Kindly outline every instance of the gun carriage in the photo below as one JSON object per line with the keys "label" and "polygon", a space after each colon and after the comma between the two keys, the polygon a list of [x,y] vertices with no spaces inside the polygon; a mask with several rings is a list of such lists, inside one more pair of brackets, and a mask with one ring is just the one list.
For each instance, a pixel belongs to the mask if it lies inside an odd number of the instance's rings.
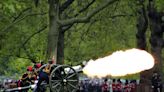
{"label": "gun carriage", "polygon": [[[81,73],[82,71],[82,65],[72,67],[67,65],[61,65],[53,64],[51,67],[49,80],[49,84],[48,84],[52,92],[76,92],[77,88],[78,90],[79,77],[78,73]],[[46,64],[42,66],[41,66],[39,70],[40,71],[44,69],[46,65]]]}
{"label": "gun carriage", "polygon": [[[55,64],[51,65],[51,68],[49,78],[49,84],[44,84],[43,82],[43,85],[49,86],[50,90],[53,92],[75,92],[77,91],[79,87],[78,88],[79,78],[79,73],[83,72],[82,71],[82,65],[74,66],[73,67],[66,65],[62,65]],[[22,87],[7,89],[5,89],[4,92],[13,92],[23,90],[27,90],[31,88],[32,90],[34,87],[34,85],[28,85],[30,86]],[[47,65],[48,64],[46,64],[42,65],[39,69],[38,72],[42,71]]]}

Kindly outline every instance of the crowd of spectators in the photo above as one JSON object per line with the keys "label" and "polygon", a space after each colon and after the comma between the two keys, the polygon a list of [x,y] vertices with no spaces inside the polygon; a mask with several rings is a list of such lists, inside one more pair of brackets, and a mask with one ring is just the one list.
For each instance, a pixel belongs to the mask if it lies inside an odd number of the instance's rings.
{"label": "crowd of spectators", "polygon": [[79,81],[79,91],[77,92],[135,92],[136,88],[136,87],[138,84],[139,83],[135,80],[131,80],[115,79],[87,79]]}

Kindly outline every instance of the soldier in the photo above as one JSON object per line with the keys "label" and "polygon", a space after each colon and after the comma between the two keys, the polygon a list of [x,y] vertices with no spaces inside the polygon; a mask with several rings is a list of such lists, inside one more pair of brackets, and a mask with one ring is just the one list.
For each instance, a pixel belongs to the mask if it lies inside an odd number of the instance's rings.
{"label": "soldier", "polygon": [[40,86],[43,81],[46,81],[48,85],[49,81],[49,77],[51,69],[51,64],[52,66],[53,62],[52,60],[49,60],[48,63],[43,70],[39,72],[39,77],[36,90],[34,91],[37,92],[42,92],[40,90]]}
{"label": "soldier", "polygon": [[131,80],[130,82],[131,92],[135,92],[136,90],[136,80]]}
{"label": "soldier", "polygon": [[117,82],[116,86],[117,92],[122,92],[123,88],[122,90],[123,86],[122,88],[122,83],[120,79],[118,79]]}
{"label": "soldier", "polygon": [[151,80],[152,84],[153,92],[162,92],[162,80],[160,75],[156,72],[154,72]]}
{"label": "soldier", "polygon": [[27,72],[23,74],[22,79],[21,77],[22,83],[23,88],[25,86],[29,86],[31,83],[31,79],[30,81],[31,75],[32,70],[33,72],[33,67],[32,66],[28,66],[27,68]]}
{"label": "soldier", "polygon": [[109,81],[106,79],[104,79],[104,83],[102,85],[102,92],[109,92],[109,86],[107,82]]}
{"label": "soldier", "polygon": [[131,88],[128,80],[125,81],[124,92],[131,92]]}
{"label": "soldier", "polygon": [[116,79],[113,79],[112,84],[112,90],[113,92],[117,92],[116,81]]}
{"label": "soldier", "polygon": [[[25,87],[30,85],[31,83],[31,78],[30,80],[31,76],[31,72],[33,71],[33,67],[32,66],[28,66],[27,69],[27,70],[22,76],[20,80],[18,80],[17,85],[17,87]],[[28,89],[23,89],[25,90],[21,90],[18,92],[28,92]]]}

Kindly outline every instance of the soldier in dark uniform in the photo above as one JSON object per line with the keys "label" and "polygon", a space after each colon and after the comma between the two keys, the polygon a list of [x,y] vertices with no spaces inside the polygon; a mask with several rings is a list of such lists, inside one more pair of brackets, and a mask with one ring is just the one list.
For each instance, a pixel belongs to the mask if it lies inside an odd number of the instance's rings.
{"label": "soldier in dark uniform", "polygon": [[53,62],[52,60],[49,60],[48,64],[46,65],[44,69],[39,72],[39,77],[36,90],[34,91],[37,92],[41,92],[41,88],[40,90],[41,86],[40,88],[42,82],[44,81],[48,83],[46,84],[49,84],[49,77],[51,69],[51,64],[52,66]]}
{"label": "soldier in dark uniform", "polygon": [[151,80],[152,84],[153,92],[162,92],[162,80],[160,75],[156,72],[154,72]]}

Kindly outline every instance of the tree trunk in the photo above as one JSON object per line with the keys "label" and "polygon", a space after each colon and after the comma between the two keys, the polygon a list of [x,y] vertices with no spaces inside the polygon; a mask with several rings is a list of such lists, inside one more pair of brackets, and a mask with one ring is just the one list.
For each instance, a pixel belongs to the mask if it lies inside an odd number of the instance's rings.
{"label": "tree trunk", "polygon": [[57,60],[57,49],[58,45],[57,47],[59,33],[60,27],[59,23],[57,22],[59,14],[58,11],[59,7],[58,9],[58,4],[57,0],[49,0],[49,23],[50,21],[49,28],[48,37],[47,52],[47,59],[52,59],[57,63],[58,63]]}
{"label": "tree trunk", "polygon": [[162,56],[163,41],[163,37],[162,22],[162,17],[159,11],[158,13],[156,9],[155,10],[154,2],[149,2],[149,16],[150,24],[151,36],[150,41],[151,47],[151,51],[155,59],[155,64],[154,71],[156,71],[161,74],[162,72],[162,58],[161,54]]}
{"label": "tree trunk", "polygon": [[148,20],[146,14],[145,7],[143,3],[141,4],[142,8],[138,10],[138,17],[137,22],[138,20],[137,27],[137,32],[136,36],[137,40],[137,46],[139,49],[146,50],[146,40],[145,33],[147,29],[148,25]]}
{"label": "tree trunk", "polygon": [[60,30],[58,39],[58,43],[57,56],[57,60],[59,64],[63,64],[64,62],[64,32],[61,30]]}
{"label": "tree trunk", "polygon": [[[145,7],[144,2],[140,1],[140,4],[139,4],[141,8],[138,10],[138,16],[137,23],[138,21],[137,26],[137,32],[136,36],[137,40],[137,48],[141,49],[142,50],[147,50],[146,45],[147,47],[146,43],[147,45],[146,40],[146,33],[148,26],[148,20],[146,11]],[[151,70],[146,70],[148,71],[144,71],[140,73],[140,79],[141,79],[140,81],[142,85],[148,85],[146,86],[150,85],[150,83]],[[145,92],[145,89],[140,89],[141,92]],[[150,76],[148,76],[149,74]]]}
{"label": "tree trunk", "polygon": [[160,73],[162,73],[162,57],[161,54],[162,56],[163,41],[163,32],[161,28],[161,24],[157,22],[157,21],[152,19],[151,17],[150,19],[150,24],[151,36],[150,40],[151,46],[151,51],[155,59],[155,65],[154,70]]}

